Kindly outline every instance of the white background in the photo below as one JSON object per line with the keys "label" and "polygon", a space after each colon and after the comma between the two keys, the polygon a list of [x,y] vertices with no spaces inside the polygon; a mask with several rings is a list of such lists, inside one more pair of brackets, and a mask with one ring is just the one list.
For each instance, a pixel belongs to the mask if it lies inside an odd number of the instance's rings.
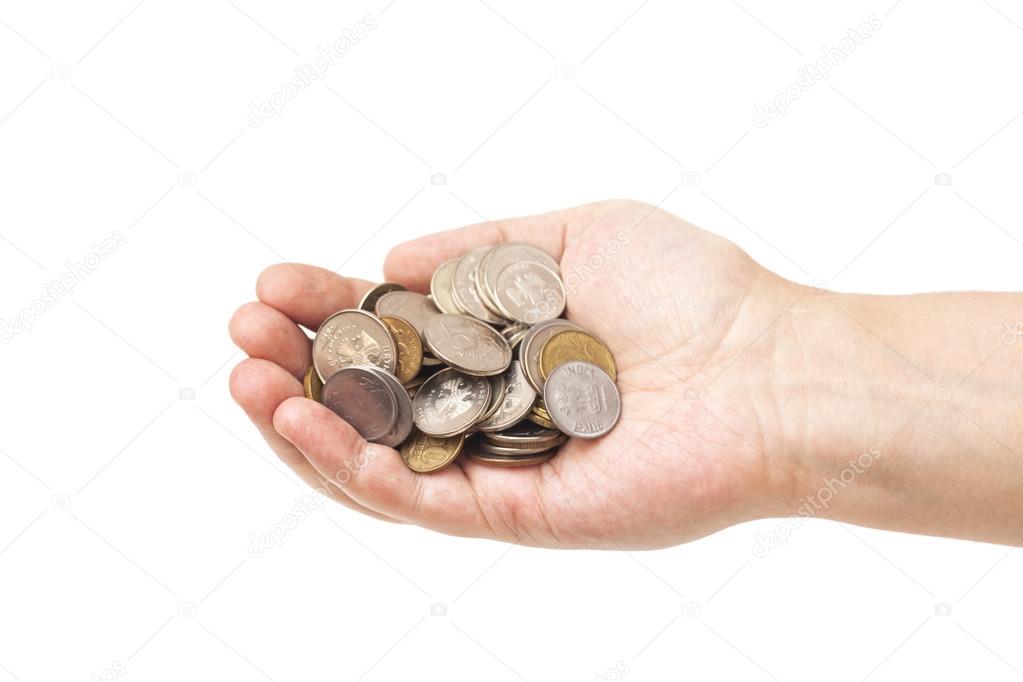
{"label": "white background", "polygon": [[[327,680],[435,678],[478,680],[658,679],[1017,679],[1023,670],[1023,554],[1005,547],[901,535],[811,520],[765,558],[753,557],[756,536],[777,529],[779,521],[752,522],[683,547],[648,553],[556,552],[444,537],[415,528],[381,524],[331,505],[292,525],[288,515],[307,490],[275,458],[227,394],[227,376],[237,359],[225,326],[265,266],[284,259],[316,263],[375,280],[388,248],[410,237],[458,225],[614,197],[644,199],[736,241],[765,265],[797,281],[870,292],[1021,288],[1023,151],[1023,8],[1011,1],[795,3],[634,1],[617,3],[313,2],[128,0],[102,3],[2,3],[0,11],[0,318],[9,322],[116,230],[126,241],[0,347],[4,415],[0,438],[0,680]],[[754,104],[769,101],[871,14],[882,27],[765,128],[752,125]],[[377,26],[317,81],[257,128],[249,125],[250,104],[263,102],[366,14]],[[258,559],[248,553],[251,538],[285,523],[295,526]]]}

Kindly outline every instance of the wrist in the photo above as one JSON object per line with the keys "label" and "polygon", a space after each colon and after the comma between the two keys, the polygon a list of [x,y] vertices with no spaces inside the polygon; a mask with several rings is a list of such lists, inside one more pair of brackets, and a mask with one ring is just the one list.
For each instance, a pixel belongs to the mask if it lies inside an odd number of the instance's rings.
{"label": "wrist", "polygon": [[775,327],[767,388],[773,417],[765,431],[765,452],[789,472],[781,513],[831,518],[869,526],[1003,542],[1019,542],[1023,531],[1023,461],[1014,453],[1023,452],[1023,434],[1018,417],[1023,408],[1018,387],[1023,384],[1023,364],[1003,340],[1005,323],[1020,318],[1022,299],[1012,294],[930,294],[903,296],[875,296],[824,292],[800,288],[798,299]]}
{"label": "wrist", "polygon": [[860,518],[861,509],[898,495],[892,486],[893,462],[899,461],[899,438],[933,399],[934,383],[906,354],[913,354],[885,339],[884,320],[877,307],[878,297],[830,292],[797,286],[788,291],[794,302],[776,324],[763,399],[771,418],[763,430],[765,455],[779,468],[777,497],[781,514],[852,520]]}

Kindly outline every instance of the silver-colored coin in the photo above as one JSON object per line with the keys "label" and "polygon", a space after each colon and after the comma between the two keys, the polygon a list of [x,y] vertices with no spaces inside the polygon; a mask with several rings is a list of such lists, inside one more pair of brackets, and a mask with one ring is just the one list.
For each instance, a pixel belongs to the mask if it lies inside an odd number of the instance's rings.
{"label": "silver-colored coin", "polygon": [[433,302],[441,312],[455,314],[462,312],[455,303],[453,296],[453,283],[455,270],[461,258],[454,258],[442,263],[435,271],[431,279],[430,288]]}
{"label": "silver-colored coin", "polygon": [[376,302],[376,314],[380,316],[393,316],[401,318],[410,323],[422,337],[426,324],[431,318],[441,313],[436,306],[426,296],[414,292],[402,291],[396,291],[385,294]]}
{"label": "silver-colored coin", "polygon": [[541,323],[531,328],[519,345],[519,357],[522,367],[527,379],[536,392],[542,396],[544,380],[540,370],[540,356],[544,345],[553,335],[566,330],[583,330],[580,326],[567,320],[557,319]]}
{"label": "silver-colored coin", "polygon": [[479,261],[491,247],[479,247],[468,252],[460,259],[454,272],[452,292],[454,301],[458,307],[479,320],[493,324],[500,324],[505,323],[505,319],[488,309],[483,302],[476,287],[476,277]]}
{"label": "silver-colored coin", "polygon": [[445,437],[464,432],[474,424],[487,407],[490,399],[491,385],[487,378],[467,375],[451,368],[447,368],[430,377],[418,390],[413,401],[413,419],[416,426],[425,434]]}
{"label": "silver-colored coin", "polygon": [[560,437],[550,445],[543,445],[527,447],[509,446],[496,445],[486,440],[481,440],[477,443],[476,447],[481,451],[488,454],[510,457],[525,457],[545,452],[564,443],[568,437],[562,433]]}
{"label": "silver-colored coin", "polygon": [[554,429],[549,429],[535,424],[526,420],[502,431],[484,433],[483,438],[493,444],[511,447],[530,447],[544,445],[550,447],[561,438],[564,434]]}
{"label": "silver-colored coin", "polygon": [[558,263],[546,252],[532,245],[519,242],[508,242],[493,247],[481,260],[479,268],[478,287],[485,302],[493,306],[496,312],[500,313],[495,300],[497,296],[498,286],[498,277],[503,269],[513,263],[527,260],[536,262],[549,268],[560,275],[560,269]]}
{"label": "silver-colored coin", "polygon": [[526,332],[530,329],[530,326],[519,322],[512,322],[499,330],[502,335],[509,340],[521,333]]}
{"label": "silver-colored coin", "polygon": [[374,313],[375,311],[376,302],[385,294],[396,291],[405,291],[407,288],[400,284],[392,282],[384,282],[374,286],[363,296],[358,305],[359,309]]}
{"label": "silver-colored coin", "polygon": [[510,347],[514,351],[529,332],[530,328],[529,326],[523,326],[523,328],[510,335],[505,335]]}
{"label": "silver-colored coin", "polygon": [[618,421],[621,411],[621,398],[615,383],[603,370],[592,364],[579,361],[570,361],[559,366],[548,376],[543,392],[545,405],[551,419],[560,431],[574,437],[588,439],[597,438],[609,432]]}
{"label": "silver-colored coin", "polygon": [[495,302],[504,316],[510,319],[532,325],[559,317],[564,310],[566,303],[566,292],[559,273],[537,262],[528,260],[513,263],[505,267],[498,276]]}
{"label": "silver-colored coin", "polygon": [[526,378],[519,361],[513,361],[503,375],[505,383],[503,396],[498,407],[493,414],[479,423],[476,427],[481,431],[500,431],[510,427],[523,420],[530,411],[536,399],[537,395]]}
{"label": "silver-colored coin", "polygon": [[521,467],[544,463],[550,459],[556,454],[556,450],[552,449],[532,455],[515,457],[487,453],[477,449],[467,453],[472,460],[489,466],[512,467]]}
{"label": "silver-colored coin", "polygon": [[384,436],[394,427],[398,414],[398,407],[394,392],[381,376],[379,369],[366,366],[350,366],[341,369],[330,377],[323,387],[323,404],[349,423],[365,438],[372,441]]}
{"label": "silver-colored coin", "polygon": [[411,399],[408,393],[395,376],[371,366],[365,368],[374,371],[377,375],[390,390],[394,396],[396,405],[396,416],[394,424],[388,432],[379,437],[372,440],[388,447],[397,447],[409,436],[413,427],[413,411]]}
{"label": "silver-colored coin", "polygon": [[362,310],[350,309],[340,311],[329,317],[319,326],[313,345],[313,363],[317,373],[324,382],[340,369],[350,366],[371,364],[393,373],[397,362],[397,349],[393,338],[384,323],[373,314]]}
{"label": "silver-colored coin", "polygon": [[489,376],[502,373],[509,365],[512,359],[511,349],[504,337],[491,327],[475,318],[463,315],[442,314],[429,319],[424,332],[424,341],[434,356],[449,365],[465,373],[480,376]]}
{"label": "silver-colored coin", "polygon": [[488,377],[491,384],[491,397],[487,408],[479,418],[477,424],[473,425],[473,430],[477,430],[480,424],[486,422],[499,408],[504,398],[506,390],[506,384],[505,373]]}

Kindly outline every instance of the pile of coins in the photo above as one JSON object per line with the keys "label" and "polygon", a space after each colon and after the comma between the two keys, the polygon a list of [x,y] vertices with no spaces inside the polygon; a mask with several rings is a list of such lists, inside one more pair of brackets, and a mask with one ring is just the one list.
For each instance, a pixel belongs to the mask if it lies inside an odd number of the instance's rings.
{"label": "pile of coins", "polygon": [[568,438],[597,438],[609,432],[617,422],[621,408],[614,359],[606,344],[574,323],[561,318],[567,299],[558,264],[546,252],[524,243],[504,243],[497,246],[478,248],[440,265],[432,277],[429,296],[409,291],[397,283],[380,283],[365,294],[357,309],[343,309],[321,323],[313,342],[312,363],[304,379],[305,397],[321,402],[352,425],[365,439],[399,449],[405,464],[415,472],[440,471],[462,454],[492,466],[524,466],[547,461]]}

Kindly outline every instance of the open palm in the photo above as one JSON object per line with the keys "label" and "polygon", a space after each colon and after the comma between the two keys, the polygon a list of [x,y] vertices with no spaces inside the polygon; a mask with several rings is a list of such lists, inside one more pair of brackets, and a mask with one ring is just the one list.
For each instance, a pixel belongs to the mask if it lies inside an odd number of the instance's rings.
{"label": "open palm", "polygon": [[273,449],[298,475],[342,504],[383,519],[416,524],[450,534],[492,538],[541,546],[647,548],[676,544],[741,521],[773,513],[778,491],[785,489],[787,474],[763,453],[766,439],[753,406],[769,400],[759,361],[770,354],[772,322],[790,302],[795,288],[759,267],[734,245],[649,205],[616,200],[535,216],[477,225],[425,237],[396,247],[385,262],[385,278],[425,293],[437,264],[477,246],[522,240],[546,250],[559,261],[568,291],[567,317],[606,341],[617,359],[623,418],[610,434],[594,441],[571,440],[546,464],[517,469],[495,468],[465,458],[435,474],[409,472],[394,449],[366,443],[351,426],[320,404],[304,399],[300,378],[310,363],[309,341],[298,325],[314,329],[331,313],[354,306],[372,284],[311,266],[284,263],[267,269],[258,279],[257,301],[240,307],[230,322],[232,338],[250,356],[231,373],[231,392]]}

